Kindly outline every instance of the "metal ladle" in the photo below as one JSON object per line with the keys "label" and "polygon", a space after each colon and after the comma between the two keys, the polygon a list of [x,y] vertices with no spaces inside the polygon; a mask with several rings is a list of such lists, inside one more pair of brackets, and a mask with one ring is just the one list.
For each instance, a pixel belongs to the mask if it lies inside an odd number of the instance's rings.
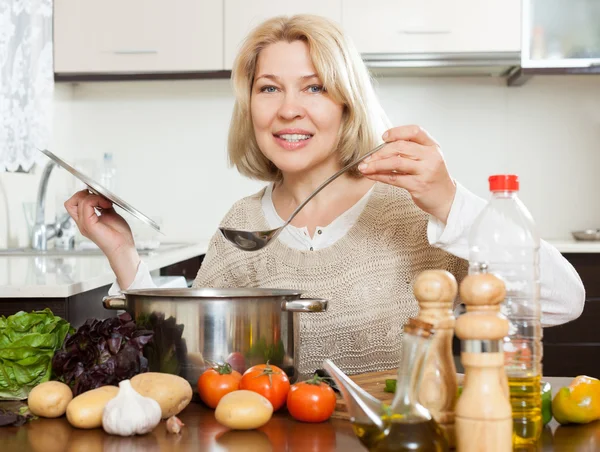
{"label": "metal ladle", "polygon": [[383,143],[363,156],[345,166],[325,181],[296,208],[285,223],[281,226],[275,229],[260,231],[248,231],[222,227],[218,227],[225,238],[239,249],[246,251],[256,251],[265,247],[280,234],[283,229],[287,226],[309,201],[310,201],[324,188],[334,180],[354,166],[381,149],[387,143]]}

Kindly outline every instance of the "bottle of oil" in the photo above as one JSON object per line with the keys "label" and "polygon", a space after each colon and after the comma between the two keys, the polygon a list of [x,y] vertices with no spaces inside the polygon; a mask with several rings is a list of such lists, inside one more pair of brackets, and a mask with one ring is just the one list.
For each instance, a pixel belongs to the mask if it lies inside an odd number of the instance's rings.
{"label": "bottle of oil", "polygon": [[404,329],[402,352],[396,387],[396,392],[392,404],[382,418],[383,429],[371,422],[351,418],[355,434],[370,452],[401,452],[405,451],[442,452],[448,450],[448,443],[443,431],[433,418],[429,411],[418,403],[418,390],[422,375],[423,366],[432,334],[432,325],[417,319],[410,319]]}
{"label": "bottle of oil", "polygon": [[503,346],[513,420],[513,447],[535,444],[541,436],[542,428],[541,403],[542,347],[542,337],[539,274],[539,256],[540,240],[533,220],[528,210],[518,197],[519,181],[517,175],[494,175],[489,178],[490,201],[474,222],[469,235],[470,261],[469,273],[480,273],[483,266],[488,272],[500,277],[506,285],[506,297],[502,305],[502,313],[509,319],[509,333],[504,339]]}

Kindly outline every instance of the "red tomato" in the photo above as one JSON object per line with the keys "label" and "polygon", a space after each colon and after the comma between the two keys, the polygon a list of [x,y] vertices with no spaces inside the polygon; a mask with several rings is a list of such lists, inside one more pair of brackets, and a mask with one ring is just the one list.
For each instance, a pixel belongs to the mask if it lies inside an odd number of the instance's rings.
{"label": "red tomato", "polygon": [[248,369],[243,375],[240,384],[240,389],[253,391],[262,395],[270,401],[273,406],[273,410],[276,411],[285,405],[290,385],[288,377],[283,370],[276,366],[268,364],[256,365]]}
{"label": "red tomato", "polygon": [[224,395],[239,389],[239,386],[242,376],[239,372],[232,370],[230,364],[226,363],[214,367],[205,371],[199,378],[197,384],[199,396],[204,403],[209,407],[214,409]]}
{"label": "red tomato", "polygon": [[287,398],[287,408],[291,416],[300,421],[316,423],[326,421],[334,412],[336,404],[336,397],[334,391],[330,386],[323,382],[323,379],[315,375],[311,380],[300,382],[292,385]]}

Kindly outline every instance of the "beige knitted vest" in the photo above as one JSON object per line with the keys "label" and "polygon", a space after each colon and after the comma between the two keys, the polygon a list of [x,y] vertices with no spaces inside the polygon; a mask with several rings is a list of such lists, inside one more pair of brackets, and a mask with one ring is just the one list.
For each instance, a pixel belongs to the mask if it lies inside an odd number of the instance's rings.
{"label": "beige knitted vest", "polygon": [[[428,216],[417,207],[405,190],[377,182],[366,206],[357,221],[347,234],[328,248],[315,251],[302,251],[290,248],[278,240],[258,252],[248,252],[239,250],[223,239],[219,232],[213,237],[201,268],[194,283],[194,287],[262,287],[303,290],[306,296],[329,299],[328,311],[321,313],[300,314],[296,360],[300,375],[307,375],[322,367],[323,359],[328,358],[349,374],[398,368],[403,327],[409,318],[418,316],[419,308],[412,291],[412,283],[417,274],[426,269],[447,269],[460,280],[467,272],[467,262],[429,244],[426,232]],[[251,230],[269,229],[260,204],[264,190],[237,202],[222,221],[223,226]]]}

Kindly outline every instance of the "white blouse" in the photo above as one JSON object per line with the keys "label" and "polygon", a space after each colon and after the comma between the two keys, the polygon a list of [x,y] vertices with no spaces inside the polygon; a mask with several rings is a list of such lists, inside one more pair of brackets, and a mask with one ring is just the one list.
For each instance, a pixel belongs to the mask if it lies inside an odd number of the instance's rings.
{"label": "white blouse", "polygon": [[[332,245],[349,231],[358,219],[369,199],[373,189],[372,187],[361,199],[327,226],[317,226],[312,239],[306,227],[299,228],[290,224],[281,232],[278,238],[288,246],[295,249],[302,250],[317,250],[325,248]],[[270,184],[266,189],[261,201],[262,203],[262,209],[270,228],[274,229],[283,225],[286,221],[281,219],[276,210],[272,200],[273,184]]]}

